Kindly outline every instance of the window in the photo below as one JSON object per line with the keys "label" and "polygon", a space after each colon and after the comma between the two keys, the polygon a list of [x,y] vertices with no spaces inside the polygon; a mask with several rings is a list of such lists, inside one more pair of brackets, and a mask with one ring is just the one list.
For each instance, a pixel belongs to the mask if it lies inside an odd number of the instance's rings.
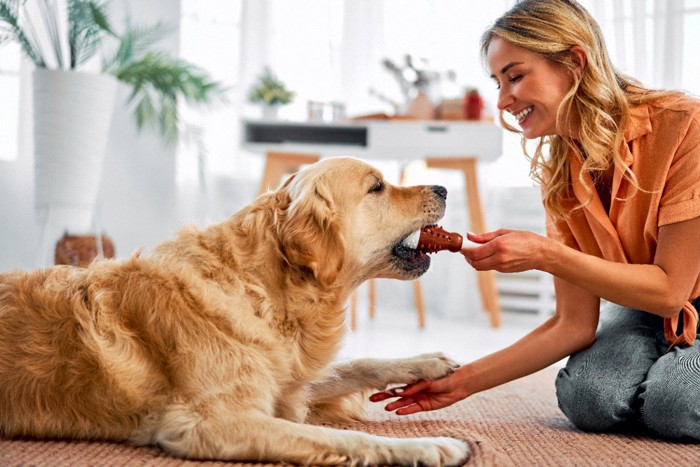
{"label": "window", "polygon": [[182,119],[186,126],[185,143],[178,148],[178,159],[177,170],[179,183],[195,183],[204,189],[206,173],[228,173],[237,171],[238,160],[235,156],[238,146],[239,95],[238,81],[241,50],[240,41],[242,2],[227,0],[209,0],[205,2],[194,0],[181,0],[180,48],[180,56],[209,73],[211,77],[230,89],[227,95],[231,104],[224,106],[220,106],[200,112],[182,105],[181,110]]}
{"label": "window", "polygon": [[0,47],[0,103],[0,139],[0,161],[11,161],[17,159],[18,147],[19,104],[20,86],[19,76],[20,58],[19,45],[12,43],[7,43]]}
{"label": "window", "polygon": [[684,23],[683,27],[684,35],[683,42],[684,44],[682,58],[682,87],[697,96],[700,96],[700,64],[697,59],[698,53],[698,44],[700,44],[700,0],[686,0],[686,4],[684,14]]}
{"label": "window", "polygon": [[640,80],[645,86],[662,89],[682,89],[700,96],[700,66],[696,61],[697,48],[700,43],[700,0],[623,0],[611,2],[600,0],[582,0],[581,2],[597,19],[603,31],[613,63],[622,71]]}

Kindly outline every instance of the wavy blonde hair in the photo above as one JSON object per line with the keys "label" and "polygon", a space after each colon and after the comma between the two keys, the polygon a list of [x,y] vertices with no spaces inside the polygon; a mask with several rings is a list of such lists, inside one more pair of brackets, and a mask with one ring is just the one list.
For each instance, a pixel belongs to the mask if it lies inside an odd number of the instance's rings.
{"label": "wavy blonde hair", "polygon": [[[641,188],[633,172],[624,164],[620,151],[629,118],[629,109],[631,105],[648,101],[662,92],[643,89],[638,81],[618,71],[611,63],[599,25],[587,11],[575,1],[557,0],[522,0],[497,20],[483,35],[481,41],[482,58],[486,60],[490,43],[497,37],[541,56],[567,69],[572,77],[573,85],[559,106],[557,116],[557,128],[566,128],[578,122],[578,142],[571,136],[557,135],[541,137],[533,155],[528,154],[525,136],[522,140],[523,151],[530,161],[530,176],[541,185],[545,209],[556,217],[566,217],[571,209],[566,200],[572,200],[569,153],[582,159],[583,165],[579,178],[583,183],[585,173],[590,172],[595,180],[613,165],[635,188],[632,194]],[[582,73],[570,50],[577,45],[585,51],[587,61]],[[501,110],[500,119],[504,128],[522,135],[521,131],[506,123]],[[593,197],[593,191],[584,183],[590,195],[589,200],[574,207],[583,208]],[[543,148],[549,144],[549,157],[544,157]]]}

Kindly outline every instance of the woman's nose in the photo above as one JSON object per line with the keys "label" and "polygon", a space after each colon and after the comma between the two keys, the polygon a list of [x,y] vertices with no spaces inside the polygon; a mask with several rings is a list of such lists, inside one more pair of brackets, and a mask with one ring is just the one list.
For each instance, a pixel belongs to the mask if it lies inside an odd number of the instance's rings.
{"label": "woman's nose", "polygon": [[515,101],[512,95],[506,88],[501,88],[499,91],[497,103],[497,108],[500,110],[505,110]]}

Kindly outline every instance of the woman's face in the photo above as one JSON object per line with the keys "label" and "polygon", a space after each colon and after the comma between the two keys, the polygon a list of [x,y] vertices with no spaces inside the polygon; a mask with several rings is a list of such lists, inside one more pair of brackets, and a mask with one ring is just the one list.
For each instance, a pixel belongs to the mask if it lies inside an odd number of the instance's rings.
{"label": "woman's face", "polygon": [[494,37],[489,44],[487,59],[491,74],[499,87],[498,109],[511,113],[519,124],[525,137],[529,139],[550,135],[565,135],[574,136],[569,128],[561,129],[557,128],[556,119],[557,111],[564,97],[573,84],[571,76],[565,68],[550,61],[539,55],[517,46],[501,38]]}

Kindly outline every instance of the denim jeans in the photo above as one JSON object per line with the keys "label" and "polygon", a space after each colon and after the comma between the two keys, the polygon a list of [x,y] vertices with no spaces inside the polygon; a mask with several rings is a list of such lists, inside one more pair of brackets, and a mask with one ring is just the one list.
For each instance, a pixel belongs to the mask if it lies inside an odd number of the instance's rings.
{"label": "denim jeans", "polygon": [[[693,438],[700,441],[700,335],[693,346],[682,348],[675,347],[666,353],[668,345],[664,337],[662,318],[649,313],[608,303],[601,309],[601,319],[595,342],[592,346],[571,356],[565,368],[559,371],[556,381],[556,390],[559,407],[574,425],[583,430],[599,432],[645,429],[653,435],[668,439]],[[696,299],[693,304],[698,308],[700,300]]]}

